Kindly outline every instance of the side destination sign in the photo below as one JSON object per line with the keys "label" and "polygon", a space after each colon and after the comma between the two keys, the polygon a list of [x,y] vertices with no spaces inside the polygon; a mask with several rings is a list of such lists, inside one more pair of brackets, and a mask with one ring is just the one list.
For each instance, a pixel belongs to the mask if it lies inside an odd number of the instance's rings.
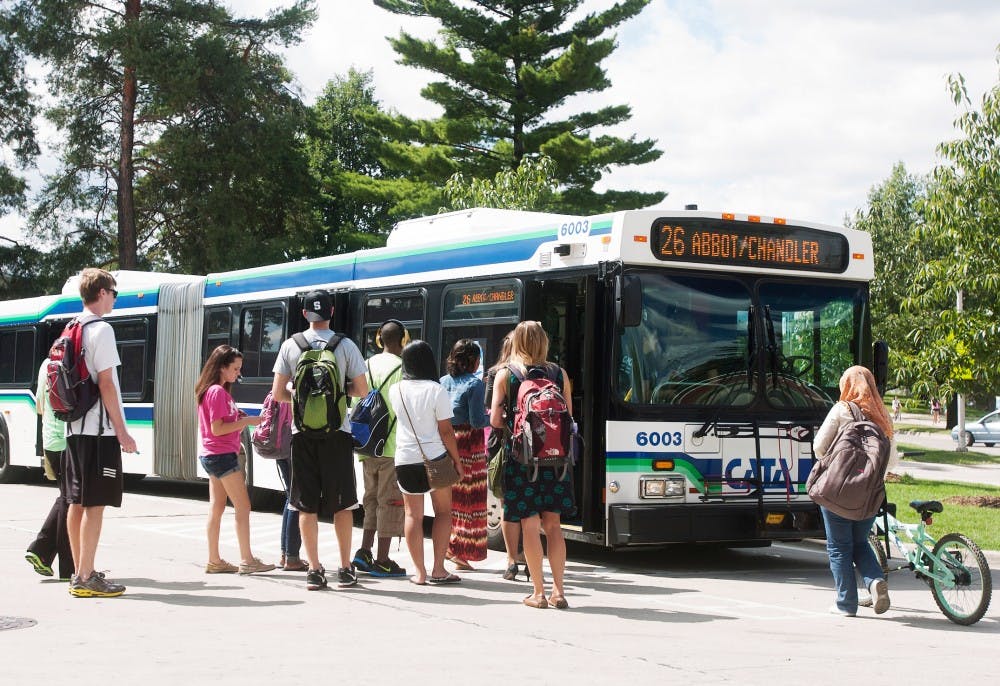
{"label": "side destination sign", "polygon": [[848,267],[849,245],[845,236],[806,227],[770,225],[752,222],[705,219],[678,220],[658,219],[652,223],[650,241],[653,256],[662,261],[708,263],[725,265],[841,273]]}

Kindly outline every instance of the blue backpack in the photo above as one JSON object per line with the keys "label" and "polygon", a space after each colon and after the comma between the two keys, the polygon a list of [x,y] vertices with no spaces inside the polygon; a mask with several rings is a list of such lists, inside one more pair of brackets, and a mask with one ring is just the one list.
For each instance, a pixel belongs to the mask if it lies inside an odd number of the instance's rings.
{"label": "blue backpack", "polygon": [[[351,431],[356,453],[364,457],[384,457],[385,445],[394,428],[395,418],[390,419],[388,408],[381,391],[386,384],[396,373],[400,366],[389,373],[378,387],[369,390],[368,394],[354,405],[350,414]],[[367,374],[371,378],[370,365]]]}

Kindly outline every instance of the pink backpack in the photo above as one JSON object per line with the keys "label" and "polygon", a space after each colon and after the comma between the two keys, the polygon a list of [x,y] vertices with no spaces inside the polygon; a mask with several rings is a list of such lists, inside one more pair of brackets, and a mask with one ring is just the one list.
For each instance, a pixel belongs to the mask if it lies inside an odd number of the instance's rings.
{"label": "pink backpack", "polygon": [[282,403],[274,400],[270,391],[263,401],[261,413],[262,421],[255,427],[251,437],[252,443],[260,456],[270,459],[290,459],[290,451],[292,416],[290,403]]}
{"label": "pink backpack", "polygon": [[539,467],[563,467],[559,480],[564,478],[571,464],[571,445],[572,419],[560,387],[552,377],[560,377],[559,371],[553,372],[554,365],[530,367],[524,376],[514,367],[509,367],[510,373],[519,381],[513,424],[513,456],[520,463],[535,467],[531,481],[536,481]]}

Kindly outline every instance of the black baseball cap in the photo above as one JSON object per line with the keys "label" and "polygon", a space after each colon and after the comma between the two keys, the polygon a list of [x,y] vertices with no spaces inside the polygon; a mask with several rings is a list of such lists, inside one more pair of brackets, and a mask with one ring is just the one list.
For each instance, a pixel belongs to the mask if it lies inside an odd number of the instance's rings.
{"label": "black baseball cap", "polygon": [[326,291],[318,290],[314,290],[305,294],[303,298],[303,305],[304,315],[307,320],[315,322],[322,321],[327,321],[331,319],[333,306],[332,300],[330,296]]}

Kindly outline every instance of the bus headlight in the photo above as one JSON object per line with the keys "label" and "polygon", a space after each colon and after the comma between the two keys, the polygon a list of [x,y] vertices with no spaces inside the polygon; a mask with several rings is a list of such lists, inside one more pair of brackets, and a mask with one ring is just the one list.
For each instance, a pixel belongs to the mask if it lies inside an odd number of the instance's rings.
{"label": "bus headlight", "polygon": [[666,498],[683,497],[685,488],[685,479],[681,477],[647,476],[640,477],[639,490],[639,494],[641,498]]}

